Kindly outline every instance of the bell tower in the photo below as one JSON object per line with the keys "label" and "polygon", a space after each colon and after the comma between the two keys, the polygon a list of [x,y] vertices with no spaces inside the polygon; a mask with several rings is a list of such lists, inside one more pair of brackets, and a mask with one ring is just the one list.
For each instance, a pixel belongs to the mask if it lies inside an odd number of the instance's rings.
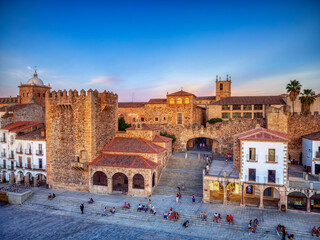
{"label": "bell tower", "polygon": [[226,97],[230,97],[231,95],[231,75],[230,77],[227,73],[227,77],[226,80],[221,80],[221,77],[218,77],[218,75],[216,75],[216,101],[217,101],[221,99]]}

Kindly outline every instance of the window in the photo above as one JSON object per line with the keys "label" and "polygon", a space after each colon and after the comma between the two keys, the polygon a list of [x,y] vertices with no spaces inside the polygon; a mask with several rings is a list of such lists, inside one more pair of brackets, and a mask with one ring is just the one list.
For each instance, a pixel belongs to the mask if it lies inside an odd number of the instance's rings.
{"label": "window", "polygon": [[222,113],[222,118],[225,119],[229,119],[230,117],[230,113],[228,112],[224,112],[226,113]]}
{"label": "window", "polygon": [[182,104],[182,98],[178,98],[177,100],[177,104]]}
{"label": "window", "polygon": [[38,95],[39,98],[41,96],[39,92]]}
{"label": "window", "polygon": [[224,84],[220,83],[220,90],[223,90],[223,85]]}
{"label": "window", "polygon": [[244,112],[243,115],[244,118],[252,118],[252,113],[250,112]]}
{"label": "window", "polygon": [[252,105],[243,105],[243,110],[251,110],[252,109]]}
{"label": "window", "polygon": [[270,187],[264,190],[264,196],[272,197],[272,188]]}
{"label": "window", "polygon": [[39,169],[42,169],[42,160],[43,159],[39,158]]}
{"label": "window", "polygon": [[182,124],[182,113],[178,113],[177,116],[177,124]]}
{"label": "window", "polygon": [[190,102],[188,97],[186,98],[185,99],[185,104],[189,104]]}
{"label": "window", "polygon": [[141,121],[144,122],[145,121],[144,117],[141,117]]}
{"label": "window", "polygon": [[27,93],[27,97],[29,97],[29,93]]}
{"label": "window", "polygon": [[241,118],[241,113],[239,112],[233,112],[232,114],[232,118]]}
{"label": "window", "polygon": [[222,110],[230,110],[230,107],[227,105],[222,105]]}
{"label": "window", "polygon": [[254,110],[262,110],[263,109],[263,105],[261,104],[255,104],[254,106]]}
{"label": "window", "polygon": [[275,181],[276,179],[276,171],[274,170],[268,170],[268,183],[273,183],[277,182]]}
{"label": "window", "polygon": [[258,112],[254,113],[254,118],[263,118],[263,113],[261,112]]}
{"label": "window", "polygon": [[159,120],[157,116],[155,119],[155,121],[158,121]]}
{"label": "window", "polygon": [[166,117],[163,117],[164,122],[166,119]]}
{"label": "window", "polygon": [[254,148],[249,148],[249,160],[256,160],[256,149]]}
{"label": "window", "polygon": [[266,160],[273,162],[275,161],[275,149],[268,149],[268,159]]}
{"label": "window", "polygon": [[171,98],[170,100],[170,104],[174,104],[175,102],[174,98]]}
{"label": "window", "polygon": [[256,181],[256,169],[249,169],[249,181]]}
{"label": "window", "polygon": [[241,110],[241,105],[233,105],[233,110]]}

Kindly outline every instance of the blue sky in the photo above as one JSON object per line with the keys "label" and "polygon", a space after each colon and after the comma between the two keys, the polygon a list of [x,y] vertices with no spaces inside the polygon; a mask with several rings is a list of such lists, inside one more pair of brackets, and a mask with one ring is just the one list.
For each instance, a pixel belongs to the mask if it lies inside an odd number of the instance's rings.
{"label": "blue sky", "polygon": [[18,82],[24,83],[32,76],[34,65],[38,68],[39,76],[46,84],[50,83],[53,89],[89,89],[108,90],[118,93],[120,101],[145,101],[151,98],[165,97],[166,93],[182,89],[192,92],[197,96],[208,95],[215,95],[215,75],[225,77],[227,73],[232,76],[232,95],[268,95],[283,93],[287,82],[291,79],[298,79],[305,88],[311,88],[320,93],[320,1],[165,1],[31,1],[1,0],[0,5],[0,96],[18,95]]}

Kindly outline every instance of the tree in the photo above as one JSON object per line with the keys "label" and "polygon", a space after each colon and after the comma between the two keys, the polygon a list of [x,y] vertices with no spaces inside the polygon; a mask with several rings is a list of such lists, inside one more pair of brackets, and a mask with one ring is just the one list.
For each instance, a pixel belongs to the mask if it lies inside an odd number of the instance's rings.
{"label": "tree", "polygon": [[294,112],[294,102],[299,94],[302,86],[299,81],[295,80],[290,80],[290,84],[289,82],[286,87],[287,93],[289,93],[289,97],[292,102],[293,114]]}
{"label": "tree", "polygon": [[310,109],[311,103],[312,105],[315,100],[315,92],[311,89],[304,89],[302,94],[303,95],[299,97],[300,100],[302,105],[303,113],[306,114],[310,113]]}
{"label": "tree", "polygon": [[173,144],[176,140],[176,139],[175,135],[171,134],[166,133],[168,132],[161,133],[160,131],[160,135],[163,136],[170,138],[174,139],[173,140],[172,142]]}
{"label": "tree", "polygon": [[119,118],[118,121],[118,129],[119,131],[123,131],[127,128],[131,127],[131,124],[128,124],[126,123],[124,118]]}

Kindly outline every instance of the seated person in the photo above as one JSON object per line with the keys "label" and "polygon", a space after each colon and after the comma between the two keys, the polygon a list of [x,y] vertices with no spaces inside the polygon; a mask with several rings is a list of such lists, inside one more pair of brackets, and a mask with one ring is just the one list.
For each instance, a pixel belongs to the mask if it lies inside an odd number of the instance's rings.
{"label": "seated person", "polygon": [[149,210],[149,208],[146,204],[144,209],[145,213]]}
{"label": "seated person", "polygon": [[164,219],[168,219],[168,213],[169,212],[165,211],[163,217],[164,215]]}
{"label": "seated person", "polygon": [[214,221],[218,222],[218,214],[216,213],[214,214],[213,223]]}
{"label": "seated person", "polygon": [[228,222],[229,224],[230,220],[230,216],[228,214],[226,217],[226,222]]}
{"label": "seated person", "polygon": [[259,222],[257,218],[254,220],[254,223],[257,225],[259,225]]}
{"label": "seated person", "polygon": [[51,199],[55,198],[55,194],[53,192],[52,197]]}
{"label": "seated person", "polygon": [[203,212],[200,213],[200,218],[203,219]]}
{"label": "seated person", "polygon": [[113,215],[116,211],[114,206],[110,211]]}
{"label": "seated person", "polygon": [[153,209],[153,214],[156,215],[156,208]]}
{"label": "seated person", "polygon": [[292,234],[288,236],[288,239],[290,240],[295,239],[294,234]]}
{"label": "seated person", "polygon": [[92,204],[94,202],[92,198],[90,198],[88,202],[90,204]]}
{"label": "seated person", "polygon": [[203,215],[203,220],[207,221],[205,220],[207,220],[207,213],[205,211]]}
{"label": "seated person", "polygon": [[175,213],[176,212],[172,212],[170,215],[170,219],[169,219],[170,221],[173,217],[174,219]]}
{"label": "seated person", "polygon": [[230,223],[234,224],[234,218],[230,213],[230,220],[229,225]]}
{"label": "seated person", "polygon": [[129,209],[131,208],[131,207],[129,202],[127,205],[128,210]]}
{"label": "seated person", "polygon": [[51,193],[49,193],[48,198],[49,199],[53,198],[52,197]]}
{"label": "seated person", "polygon": [[183,225],[186,229],[189,225],[189,221],[188,220],[184,222]]}
{"label": "seated person", "polygon": [[316,236],[319,237],[320,235],[320,228],[319,226],[316,232]]}
{"label": "seated person", "polygon": [[180,213],[176,212],[174,218],[174,219],[176,222],[179,218],[179,214]]}
{"label": "seated person", "polygon": [[122,209],[126,209],[127,208],[127,204],[126,201],[122,207]]}
{"label": "seated person", "polygon": [[219,212],[218,217],[218,221],[217,222],[219,223],[221,219],[221,214]]}
{"label": "seated person", "polygon": [[141,212],[142,208],[140,204],[139,205],[137,209],[138,212]]}

